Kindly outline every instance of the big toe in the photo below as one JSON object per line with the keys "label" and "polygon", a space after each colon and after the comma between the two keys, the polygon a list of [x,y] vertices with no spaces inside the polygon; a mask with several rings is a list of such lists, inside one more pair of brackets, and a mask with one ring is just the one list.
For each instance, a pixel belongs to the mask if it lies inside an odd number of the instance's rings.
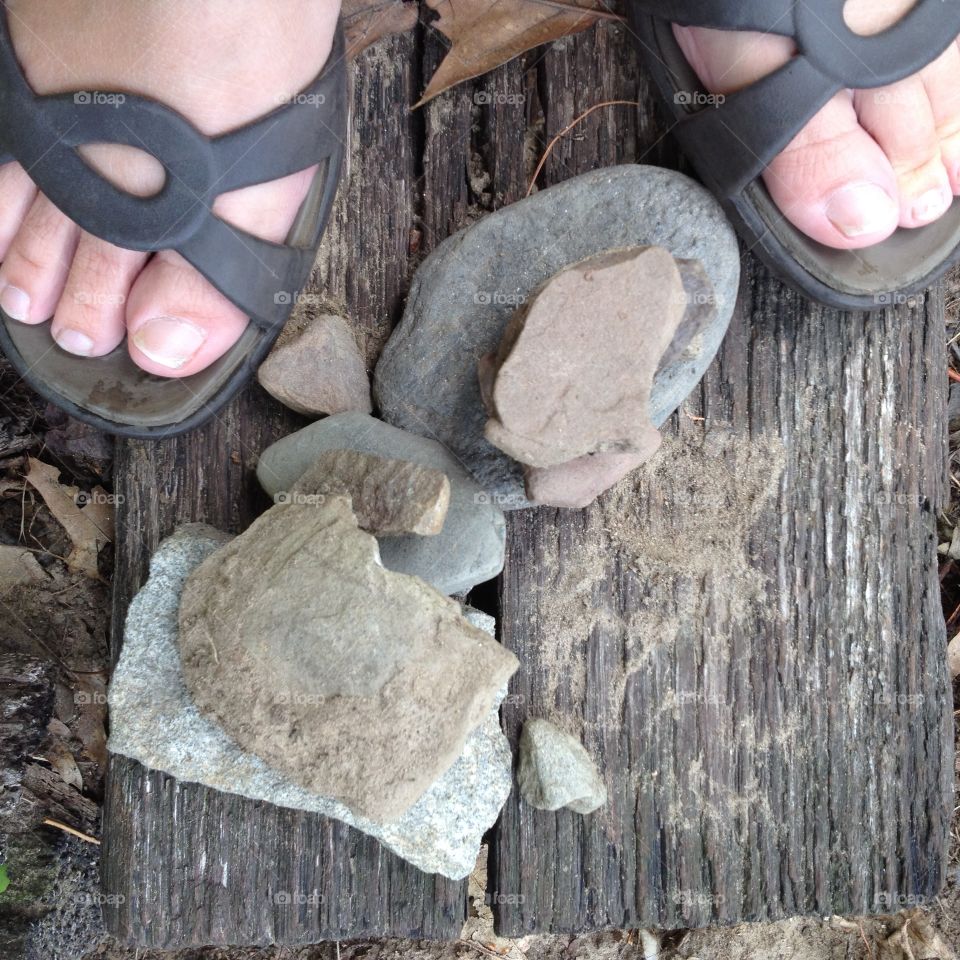
{"label": "big toe", "polygon": [[[764,174],[764,183],[781,213],[802,232],[825,245],[842,249],[855,249],[878,243],[894,233],[901,217],[897,175],[882,148],[860,124],[851,94],[843,91],[829,101],[771,163]],[[769,74],[790,60],[795,48],[788,38],[759,33],[676,27],[674,32],[686,57],[710,92],[730,95]]]}
{"label": "big toe", "polygon": [[[127,309],[128,344],[131,358],[144,369],[159,376],[184,377],[199,372],[223,355],[241,337],[249,318],[176,253],[164,252],[154,257],[135,283]],[[313,180],[315,166],[278,180],[223,194],[217,198],[213,212],[237,230],[277,243],[284,241]]]}
{"label": "big toe", "polygon": [[126,311],[129,353],[133,360],[146,371],[163,377],[185,377],[201,371],[223,355],[241,336],[248,323],[247,316],[214,288],[186,261],[174,252],[163,252],[154,257],[140,275],[132,288]]}
{"label": "big toe", "polygon": [[772,162],[764,174],[764,182],[778,208],[793,225],[818,242],[839,249],[858,249],[881,242],[896,230],[901,218],[897,175],[882,149],[860,125],[849,93],[841,93],[831,100]]}

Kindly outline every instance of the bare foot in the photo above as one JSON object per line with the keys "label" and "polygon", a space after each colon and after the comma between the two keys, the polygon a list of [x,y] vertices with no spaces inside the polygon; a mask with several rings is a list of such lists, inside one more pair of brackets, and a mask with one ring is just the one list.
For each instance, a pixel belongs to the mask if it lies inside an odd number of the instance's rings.
{"label": "bare foot", "polygon": [[[42,94],[83,90],[116,91],[149,96],[186,115],[205,135],[219,135],[266,114],[307,86],[319,73],[331,50],[340,0],[108,0],[6,0],[13,42],[29,83]],[[35,325],[52,319],[52,334],[62,348],[80,356],[104,356],[126,337],[132,360],[151,373],[175,378],[196,373],[225,353],[242,334],[248,318],[175,252],[150,255],[121,249],[82,231],[39,192],[19,163],[0,166],[0,305],[10,318]],[[213,208],[217,215],[241,229],[274,242],[283,242],[311,183],[315,168],[281,179],[219,196]],[[139,195],[153,195],[165,181],[160,162],[133,147],[93,144],[82,151],[89,162],[116,185]]]}
{"label": "bare foot", "polygon": [[[918,74],[887,87],[838,93],[808,124],[766,170],[763,179],[775,203],[795,226],[818,242],[840,249],[864,248],[884,240],[899,227],[919,228],[941,217],[960,193],[960,46],[956,43]],[[687,58],[709,91],[728,95],[771,73],[794,55],[793,41],[777,35],[678,27],[674,31]],[[848,0],[844,14],[850,28],[861,35],[872,35],[890,27],[915,5],[916,0]]]}

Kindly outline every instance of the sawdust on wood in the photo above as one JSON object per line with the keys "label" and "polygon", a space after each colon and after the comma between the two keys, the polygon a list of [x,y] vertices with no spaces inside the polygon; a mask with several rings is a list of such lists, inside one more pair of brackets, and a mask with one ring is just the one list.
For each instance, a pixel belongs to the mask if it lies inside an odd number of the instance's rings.
{"label": "sawdust on wood", "polygon": [[[607,723],[620,720],[629,678],[670,645],[701,637],[709,616],[712,629],[735,627],[757,613],[769,590],[769,577],[756,559],[752,537],[760,519],[774,509],[786,458],[779,436],[759,436],[746,441],[724,430],[689,427],[685,436],[668,438],[655,458],[621,483],[585,514],[579,537],[545,544],[544,577],[550,580],[550,606],[532,603],[529,615],[552,659],[546,682],[552,685],[548,699],[557,705],[556,722],[584,699],[588,645],[611,631],[621,635],[624,655],[607,691]],[[617,597],[607,586],[612,578],[618,582]]]}

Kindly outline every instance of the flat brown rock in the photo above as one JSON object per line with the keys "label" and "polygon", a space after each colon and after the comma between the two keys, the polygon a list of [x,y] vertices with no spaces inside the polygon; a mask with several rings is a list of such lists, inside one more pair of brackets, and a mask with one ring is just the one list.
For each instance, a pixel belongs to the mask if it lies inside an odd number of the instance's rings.
{"label": "flat brown rock", "polygon": [[686,294],[678,265],[670,253],[660,247],[637,247],[603,253],[570,266],[549,279],[511,321],[497,355],[495,374],[487,364],[479,372],[492,410],[484,432],[489,441],[520,462],[533,467],[553,467],[592,453],[632,454],[645,460],[659,447],[659,435],[649,418],[649,400],[654,376],[686,313]]}
{"label": "flat brown rock", "polygon": [[324,452],[290,490],[288,496],[294,503],[302,496],[341,494],[349,496],[359,525],[364,530],[377,535],[396,535],[408,533],[434,535],[441,532],[450,502],[450,482],[442,471],[405,461],[344,449]]}
{"label": "flat brown rock", "polygon": [[535,504],[578,509],[584,508],[642,464],[648,458],[644,455],[629,453],[599,453],[578,458],[567,463],[545,468],[525,467],[525,485],[527,498]]}
{"label": "flat brown rock", "polygon": [[368,413],[372,410],[369,379],[364,362],[349,324],[336,314],[322,314],[285,330],[258,372],[258,380],[265,390],[286,406],[300,413],[316,416],[334,414],[352,410]]}
{"label": "flat brown rock", "polygon": [[415,577],[389,572],[380,565],[376,539],[359,529],[347,497],[327,496],[313,505],[278,504],[256,520],[248,530],[209,557],[187,580],[180,608],[180,645],[186,683],[198,708],[215,718],[241,748],[258,756],[302,786],[345,803],[356,814],[385,824],[404,814],[456,760],[469,733],[488,716],[497,695],[519,664],[515,657],[461,616],[460,606]]}

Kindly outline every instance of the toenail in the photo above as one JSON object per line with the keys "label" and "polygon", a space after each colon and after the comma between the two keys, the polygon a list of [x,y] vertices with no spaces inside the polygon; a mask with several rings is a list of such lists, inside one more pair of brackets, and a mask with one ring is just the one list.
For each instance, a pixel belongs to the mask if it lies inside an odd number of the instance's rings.
{"label": "toenail", "polygon": [[77,330],[68,328],[54,334],[54,338],[59,346],[64,350],[72,354],[84,357],[90,356],[94,347],[94,341],[87,335]]}
{"label": "toenail", "polygon": [[952,193],[945,189],[937,188],[929,191],[921,195],[915,202],[912,209],[913,218],[919,223],[927,223],[940,217],[952,203]]}
{"label": "toenail", "polygon": [[206,339],[206,332],[195,324],[181,318],[169,317],[158,317],[148,321],[132,335],[132,339],[137,348],[151,360],[163,366],[173,369],[179,369],[193,358]]}
{"label": "toenail", "polygon": [[0,295],[0,306],[6,315],[12,319],[23,322],[27,320],[29,315],[30,301],[29,295],[21,289],[8,284],[4,286]]}
{"label": "toenail", "polygon": [[899,207],[883,187],[869,182],[860,182],[846,185],[834,192],[827,202],[825,210],[827,217],[838,230],[848,238],[853,238],[880,232],[895,226],[899,215]]}

